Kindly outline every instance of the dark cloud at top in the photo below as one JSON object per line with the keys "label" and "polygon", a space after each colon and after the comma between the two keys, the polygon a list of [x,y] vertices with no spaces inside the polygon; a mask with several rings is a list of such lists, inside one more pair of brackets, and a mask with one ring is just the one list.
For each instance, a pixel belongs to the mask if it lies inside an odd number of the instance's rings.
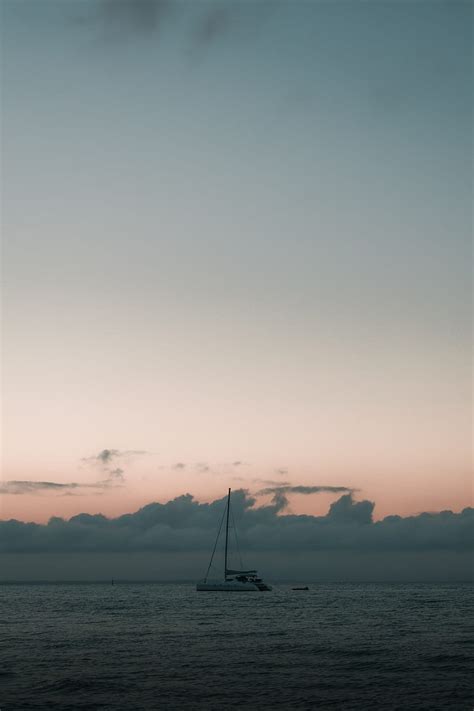
{"label": "dark cloud at top", "polygon": [[182,31],[187,38],[188,48],[196,50],[207,48],[220,37],[239,25],[245,28],[258,29],[269,13],[277,4],[268,0],[260,0],[256,2],[249,2],[233,0],[168,0],[98,0],[93,11],[81,16],[80,24],[99,27],[103,34],[104,39],[123,39],[131,37],[158,37],[164,27],[172,19],[182,24]]}
{"label": "dark cloud at top", "polygon": [[104,25],[106,31],[116,33],[151,33],[156,32],[173,7],[171,0],[99,0],[99,16]]}
{"label": "dark cloud at top", "polygon": [[192,34],[192,38],[195,48],[204,48],[212,45],[215,41],[235,28],[248,29],[259,31],[266,21],[270,14],[278,8],[279,4],[277,0],[259,0],[255,1],[237,0],[212,0],[207,3],[201,2],[201,14],[198,18]]}
{"label": "dark cloud at top", "polygon": [[236,4],[220,0],[220,3],[215,3],[213,7],[203,14],[199,21],[195,31],[195,42],[198,47],[204,47],[209,45],[220,35],[226,32],[230,26],[233,19],[232,14],[235,10]]}
{"label": "dark cloud at top", "polygon": [[[374,503],[369,501],[355,501],[351,494],[345,494],[330,506],[328,513],[322,516],[284,514],[278,502],[255,509],[256,500],[244,490],[234,491],[232,500],[233,512],[238,528],[241,549],[254,551],[307,553],[321,551],[352,551],[362,553],[401,551],[469,551],[474,541],[474,509],[468,508],[457,514],[450,511],[427,513],[407,517],[389,516],[378,522],[373,521]],[[198,551],[208,552],[212,549],[218,524],[225,506],[225,497],[208,504],[197,502],[189,493],[164,504],[152,503],[135,512],[110,519],[100,515],[81,514],[68,520],[53,518],[46,525],[16,521],[0,521],[0,553],[53,552],[112,552],[153,551],[190,553]]]}

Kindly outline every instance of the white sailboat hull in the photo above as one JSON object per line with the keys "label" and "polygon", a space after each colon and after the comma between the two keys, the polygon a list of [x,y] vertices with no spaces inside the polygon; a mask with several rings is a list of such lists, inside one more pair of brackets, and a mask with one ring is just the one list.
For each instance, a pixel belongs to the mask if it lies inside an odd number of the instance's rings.
{"label": "white sailboat hull", "polygon": [[242,582],[234,580],[230,580],[228,581],[218,581],[198,582],[196,586],[197,591],[241,592],[252,592],[267,591],[271,590],[271,586],[263,583]]}

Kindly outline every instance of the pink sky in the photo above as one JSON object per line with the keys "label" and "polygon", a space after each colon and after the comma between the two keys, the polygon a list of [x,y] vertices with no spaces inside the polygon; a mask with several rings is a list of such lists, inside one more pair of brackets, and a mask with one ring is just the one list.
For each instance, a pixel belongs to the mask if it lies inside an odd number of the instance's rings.
{"label": "pink sky", "polygon": [[[190,71],[186,18],[163,24],[163,41],[152,33],[99,46],[97,13],[81,24],[70,14],[71,3],[7,2],[2,23],[2,435],[1,480],[81,484],[67,493],[0,494],[0,517],[39,520],[86,511],[115,515],[189,492],[203,502],[222,496],[229,486],[259,490],[257,479],[284,480],[294,485],[347,486],[376,503],[375,516],[451,508],[456,511],[472,503],[472,61],[472,39],[467,15],[440,3],[355,3],[283,3],[254,34],[228,26]],[[331,496],[292,496],[293,512],[325,512]],[[105,469],[90,459],[106,448],[149,454],[120,457]],[[124,486],[93,489],[89,485],[111,478]],[[199,20],[200,3],[189,3],[189,13]]]}
{"label": "pink sky", "polygon": [[[151,454],[137,457],[127,463],[123,463],[125,481],[122,486],[106,487],[103,491],[87,488],[58,493],[46,491],[33,494],[3,495],[0,499],[0,517],[45,522],[52,516],[68,517],[82,512],[97,513],[114,516],[133,511],[153,501],[164,502],[181,494],[192,493],[198,501],[210,501],[223,496],[230,485],[233,489],[245,488],[255,494],[261,489],[279,483],[290,482],[294,485],[318,485],[341,486],[358,489],[354,494],[355,498],[375,500],[375,519],[391,514],[408,515],[426,511],[452,510],[457,511],[472,504],[472,488],[469,470],[448,473],[444,470],[424,472],[412,468],[410,478],[387,468],[384,472],[353,469],[351,477],[341,469],[328,467],[325,476],[314,473],[313,467],[288,468],[287,473],[278,473],[275,467],[259,467],[249,464],[234,466],[229,462],[210,465],[210,471],[204,472],[193,463],[187,463],[183,469],[160,464],[159,456]],[[336,493],[322,493],[309,495],[290,494],[288,512],[320,515],[326,512],[330,503],[342,494]],[[63,479],[50,470],[36,480],[91,483],[103,479],[106,475],[99,468],[91,467],[87,472],[76,466],[69,477]],[[268,503],[271,498],[267,496],[257,496],[258,504]]]}

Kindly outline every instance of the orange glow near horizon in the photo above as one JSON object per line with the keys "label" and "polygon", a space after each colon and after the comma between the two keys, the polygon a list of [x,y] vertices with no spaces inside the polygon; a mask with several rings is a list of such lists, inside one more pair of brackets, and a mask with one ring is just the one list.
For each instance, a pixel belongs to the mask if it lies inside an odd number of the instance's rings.
{"label": "orange glow near horizon", "polygon": [[[456,475],[438,472],[436,489],[433,485],[433,472],[428,476],[419,471],[409,478],[387,472],[383,478],[374,473],[355,474],[350,478],[337,472],[330,472],[326,477],[311,475],[309,469],[300,468],[300,476],[294,476],[289,468],[286,473],[272,473],[272,469],[259,476],[252,465],[233,466],[229,463],[224,473],[187,471],[187,465],[183,469],[159,470],[148,461],[146,467],[135,463],[133,471],[123,485],[91,491],[86,488],[62,493],[43,491],[33,494],[5,494],[0,497],[0,518],[44,523],[54,516],[69,518],[80,513],[102,514],[110,518],[132,512],[152,502],[164,503],[178,496],[189,493],[199,502],[208,502],[224,497],[228,486],[235,490],[244,488],[257,499],[257,506],[268,504],[272,497],[258,495],[259,490],[287,482],[293,485],[320,485],[347,486],[355,489],[354,498],[358,500],[367,499],[375,502],[374,518],[378,520],[392,514],[404,516],[415,515],[423,511],[460,510],[473,504],[471,478],[468,469]],[[344,493],[322,493],[307,495],[291,493],[286,495],[290,503],[284,513],[316,515],[324,515],[332,502],[338,499]],[[58,477],[44,476],[36,481],[58,481]],[[393,486],[388,486],[387,481],[392,482]],[[151,478],[150,470],[156,475]]]}

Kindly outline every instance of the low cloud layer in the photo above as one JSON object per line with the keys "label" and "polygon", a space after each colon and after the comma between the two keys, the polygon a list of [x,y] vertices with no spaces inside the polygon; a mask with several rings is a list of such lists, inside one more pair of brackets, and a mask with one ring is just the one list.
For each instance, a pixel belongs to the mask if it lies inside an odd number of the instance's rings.
{"label": "low cloud layer", "polygon": [[345,493],[352,494],[357,490],[342,486],[316,485],[315,486],[297,485],[292,485],[288,482],[271,482],[271,485],[257,492],[258,495],[267,495],[271,494],[273,503],[279,511],[285,509],[288,505],[288,501],[287,494],[296,493],[306,495],[322,493]]}
{"label": "low cloud layer", "polygon": [[343,486],[315,485],[317,486],[296,485],[294,486],[283,482],[271,482],[271,484],[276,484],[276,486],[271,486],[267,488],[263,489],[258,492],[261,495],[266,495],[271,494],[275,495],[291,493],[296,493],[306,495],[318,493],[353,493],[355,490],[351,488]]}
{"label": "low cloud layer", "polygon": [[[356,501],[351,494],[345,494],[332,504],[325,516],[285,515],[281,499],[256,509],[256,500],[242,489],[233,493],[232,507],[239,534],[240,547],[243,551],[306,554],[323,551],[332,552],[342,551],[363,553],[440,551],[465,552],[472,547],[474,528],[474,509],[468,508],[459,513],[448,511],[405,517],[389,516],[381,521],[373,522],[374,503],[366,500]],[[225,498],[209,503],[199,503],[189,493],[164,504],[152,503],[135,512],[110,519],[102,515],[79,514],[68,520],[53,518],[46,524],[26,523],[14,520],[0,522],[0,553],[144,552],[148,551],[186,553],[211,551],[219,521],[225,505]]]}
{"label": "low cloud layer", "polygon": [[82,458],[81,462],[96,471],[99,470],[102,477],[99,481],[87,483],[22,480],[12,480],[0,482],[0,495],[26,495],[47,493],[69,495],[79,494],[81,489],[86,489],[90,492],[102,493],[106,489],[121,486],[125,483],[125,469],[116,465],[118,460],[124,460],[128,463],[134,456],[147,454],[146,450],[122,450],[105,448],[96,455]]}
{"label": "low cloud layer", "polygon": [[114,475],[106,480],[88,484],[73,482],[66,482],[66,483],[46,481],[14,480],[0,482],[0,494],[5,495],[12,495],[39,494],[44,492],[51,493],[70,493],[77,490],[84,489],[89,489],[102,490],[113,485],[113,480],[118,481],[123,481],[122,470],[118,469],[110,473]]}

